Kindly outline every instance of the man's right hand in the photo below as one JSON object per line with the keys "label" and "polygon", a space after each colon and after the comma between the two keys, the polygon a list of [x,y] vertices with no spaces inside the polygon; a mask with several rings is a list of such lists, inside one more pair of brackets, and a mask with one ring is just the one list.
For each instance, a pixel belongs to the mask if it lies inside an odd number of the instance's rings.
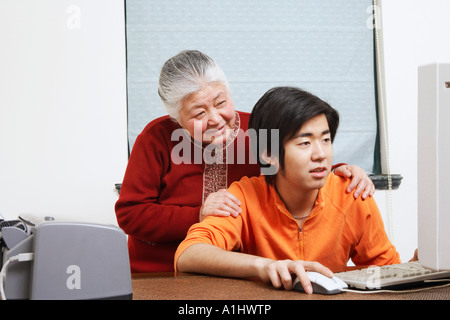
{"label": "man's right hand", "polygon": [[296,275],[298,278],[306,293],[310,294],[313,292],[311,283],[307,275],[306,271],[315,271],[323,274],[326,276],[331,278],[333,275],[332,271],[318,262],[305,261],[299,260],[280,260],[276,261],[272,260],[264,264],[260,271],[260,277],[263,281],[272,283],[275,288],[279,288],[283,287],[287,290],[291,290],[293,286],[293,279],[292,275]]}

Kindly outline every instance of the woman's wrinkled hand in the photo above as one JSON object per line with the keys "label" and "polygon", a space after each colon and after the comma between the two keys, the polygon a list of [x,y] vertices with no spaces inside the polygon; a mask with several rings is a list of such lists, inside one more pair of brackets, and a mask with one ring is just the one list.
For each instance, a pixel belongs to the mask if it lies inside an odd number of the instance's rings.
{"label": "woman's wrinkled hand", "polygon": [[220,191],[212,193],[207,197],[200,210],[199,217],[200,223],[206,216],[220,216],[224,217],[231,216],[237,217],[242,211],[240,207],[241,203],[239,199],[225,189],[218,190]]}
{"label": "woman's wrinkled hand", "polygon": [[375,192],[375,187],[372,181],[369,177],[364,170],[357,166],[351,165],[341,165],[334,170],[334,173],[339,176],[351,178],[352,179],[347,189],[347,192],[350,192],[355,189],[354,194],[355,200],[362,193],[362,199],[366,199],[367,197],[372,196]]}

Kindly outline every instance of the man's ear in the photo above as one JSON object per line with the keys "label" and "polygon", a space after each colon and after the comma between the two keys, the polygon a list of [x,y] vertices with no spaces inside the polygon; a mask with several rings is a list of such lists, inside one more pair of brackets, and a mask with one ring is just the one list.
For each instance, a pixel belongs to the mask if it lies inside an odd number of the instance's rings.
{"label": "man's ear", "polygon": [[279,161],[278,156],[272,156],[268,155],[267,151],[264,151],[260,156],[262,160],[266,163],[270,165],[270,167],[262,167],[261,169],[261,173],[265,175],[274,175],[278,172],[279,168]]}
{"label": "man's ear", "polygon": [[267,153],[267,151],[263,151],[265,152],[262,152],[261,157],[262,160],[268,164],[271,164],[272,163],[272,159],[271,158]]}

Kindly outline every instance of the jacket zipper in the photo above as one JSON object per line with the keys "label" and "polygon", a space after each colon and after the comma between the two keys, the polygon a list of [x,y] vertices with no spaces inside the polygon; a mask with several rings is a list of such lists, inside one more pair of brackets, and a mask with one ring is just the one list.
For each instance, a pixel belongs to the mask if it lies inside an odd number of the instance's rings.
{"label": "jacket zipper", "polygon": [[303,260],[304,260],[303,243],[303,234],[302,227],[300,227],[299,230],[299,236],[300,252],[300,259]]}
{"label": "jacket zipper", "polygon": [[308,218],[300,225],[299,226],[299,235],[300,253],[300,259],[303,260],[304,260],[304,240],[303,225]]}

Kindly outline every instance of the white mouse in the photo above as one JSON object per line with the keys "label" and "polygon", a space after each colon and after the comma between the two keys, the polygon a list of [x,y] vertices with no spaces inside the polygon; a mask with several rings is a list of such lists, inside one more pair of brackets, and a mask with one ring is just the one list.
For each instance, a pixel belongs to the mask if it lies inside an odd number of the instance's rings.
{"label": "white mouse", "polygon": [[[340,279],[334,276],[330,278],[318,272],[308,271],[307,274],[312,285],[313,293],[324,294],[330,295],[333,294],[337,294],[343,292],[342,289],[348,288],[346,283]],[[298,278],[295,278],[293,285],[293,289],[298,291],[305,292]]]}

